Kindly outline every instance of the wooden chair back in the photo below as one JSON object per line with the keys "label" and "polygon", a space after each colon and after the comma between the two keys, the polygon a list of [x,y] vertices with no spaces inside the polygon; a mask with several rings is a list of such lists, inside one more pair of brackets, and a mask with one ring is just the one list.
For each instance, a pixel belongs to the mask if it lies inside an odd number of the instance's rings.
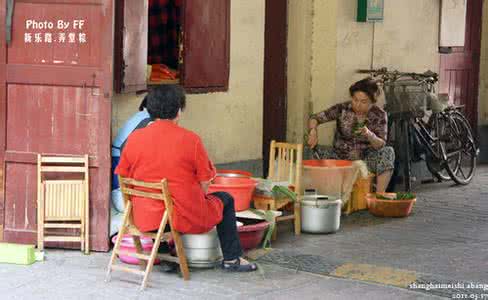
{"label": "wooden chair back", "polygon": [[303,153],[303,144],[296,144],[277,142],[273,140],[270,145],[270,153],[269,164],[268,179],[275,181],[287,181],[294,187],[296,194],[301,194],[302,182],[302,175],[303,165],[302,161]]}

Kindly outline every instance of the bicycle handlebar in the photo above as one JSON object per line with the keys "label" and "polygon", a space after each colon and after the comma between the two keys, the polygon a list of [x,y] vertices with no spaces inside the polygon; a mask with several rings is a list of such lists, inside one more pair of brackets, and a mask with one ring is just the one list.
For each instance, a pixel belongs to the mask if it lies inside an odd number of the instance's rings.
{"label": "bicycle handlebar", "polygon": [[438,81],[438,74],[434,72],[429,70],[423,73],[405,72],[400,72],[396,70],[392,71],[388,71],[386,67],[378,69],[361,69],[357,70],[357,73],[370,74],[374,77],[381,76],[384,81],[395,81],[401,78],[408,77],[418,81],[430,83],[434,83]]}

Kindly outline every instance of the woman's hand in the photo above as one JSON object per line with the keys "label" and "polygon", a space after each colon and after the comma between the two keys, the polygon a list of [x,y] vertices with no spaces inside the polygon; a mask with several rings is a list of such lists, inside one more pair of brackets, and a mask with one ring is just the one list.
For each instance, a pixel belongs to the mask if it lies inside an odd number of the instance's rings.
{"label": "woman's hand", "polygon": [[206,193],[207,195],[209,184],[210,186],[211,181],[207,181],[205,182],[200,182],[200,185],[205,195]]}
{"label": "woman's hand", "polygon": [[309,147],[313,149],[318,143],[318,137],[317,130],[316,128],[312,128],[309,132],[308,139],[308,143]]}
{"label": "woman's hand", "polygon": [[360,135],[365,137],[370,143],[374,149],[379,149],[383,147],[386,144],[385,141],[380,138],[376,136],[376,134],[371,131],[366,126],[363,127],[357,130],[357,133]]}
{"label": "woman's hand", "polygon": [[369,139],[371,137],[375,135],[369,130],[367,126],[360,127],[362,128],[357,129],[355,133],[361,136],[363,136]]}

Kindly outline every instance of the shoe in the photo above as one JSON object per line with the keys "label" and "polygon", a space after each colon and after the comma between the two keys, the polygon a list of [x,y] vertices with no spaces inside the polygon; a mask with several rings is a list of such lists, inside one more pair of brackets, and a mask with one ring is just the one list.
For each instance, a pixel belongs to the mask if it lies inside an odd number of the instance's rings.
{"label": "shoe", "polygon": [[169,242],[164,241],[162,242],[161,242],[158,249],[158,253],[163,254],[169,254],[171,251],[171,249],[168,243]]}
{"label": "shoe", "polygon": [[233,262],[228,262],[222,261],[222,269],[232,272],[252,272],[257,270],[257,265],[253,263],[249,263],[241,266],[241,262],[240,257]]}

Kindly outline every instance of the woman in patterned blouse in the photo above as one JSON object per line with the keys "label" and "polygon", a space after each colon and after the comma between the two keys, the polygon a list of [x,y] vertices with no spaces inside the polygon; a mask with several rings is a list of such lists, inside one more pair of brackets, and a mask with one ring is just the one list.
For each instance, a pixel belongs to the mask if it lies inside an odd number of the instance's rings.
{"label": "woman in patterned blouse", "polygon": [[[328,109],[311,116],[309,120],[309,133],[308,144],[321,159],[329,159],[364,160],[368,166],[369,171],[377,175],[376,192],[385,192],[393,172],[395,156],[393,148],[386,145],[387,133],[387,113],[375,104],[379,93],[379,88],[374,80],[367,78],[353,84],[349,89],[352,100],[347,102],[335,105]],[[337,124],[333,148],[328,149],[318,144],[317,125],[335,120]]]}

